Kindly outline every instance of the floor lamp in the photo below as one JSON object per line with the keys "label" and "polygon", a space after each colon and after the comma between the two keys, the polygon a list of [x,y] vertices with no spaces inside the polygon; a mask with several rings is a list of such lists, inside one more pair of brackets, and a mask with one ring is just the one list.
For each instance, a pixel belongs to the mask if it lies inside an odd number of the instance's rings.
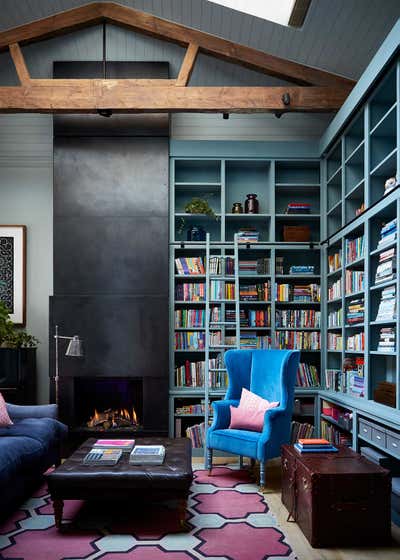
{"label": "floor lamp", "polygon": [[58,407],[59,401],[59,339],[70,340],[64,356],[81,358],[84,357],[83,342],[78,335],[71,336],[67,336],[59,335],[58,326],[57,324],[55,327],[55,333],[54,337],[55,341],[55,375],[54,379],[55,385],[55,400]]}

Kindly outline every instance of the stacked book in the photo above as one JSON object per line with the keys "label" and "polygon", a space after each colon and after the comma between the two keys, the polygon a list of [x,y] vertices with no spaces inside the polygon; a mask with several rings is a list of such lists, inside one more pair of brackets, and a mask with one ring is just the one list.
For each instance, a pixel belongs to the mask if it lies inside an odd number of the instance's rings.
{"label": "stacked book", "polygon": [[209,273],[212,275],[233,275],[235,272],[234,261],[233,257],[225,256],[227,257],[219,256],[213,256],[209,258]]}
{"label": "stacked book", "polygon": [[327,340],[328,350],[342,351],[343,347],[343,339],[342,335],[334,333],[328,333],[327,336]]}
{"label": "stacked book", "polygon": [[256,260],[239,260],[239,274],[243,276],[249,275],[253,275],[257,274],[264,275],[270,274],[270,258],[266,257],[264,258],[260,258]]}
{"label": "stacked book", "polygon": [[297,371],[296,380],[296,385],[299,387],[319,387],[319,380],[318,369],[315,365],[311,364],[304,363],[300,363]]}
{"label": "stacked book", "polygon": [[295,349],[307,351],[314,350],[321,350],[320,339],[320,332],[296,331],[279,331],[275,333],[275,344],[277,349]]}
{"label": "stacked book", "polygon": [[390,321],[396,319],[396,288],[394,285],[386,287],[382,291],[381,298],[376,318],[376,321]]}
{"label": "stacked book", "polygon": [[267,282],[250,285],[240,285],[240,301],[271,301],[271,292],[270,281]]}
{"label": "stacked book", "polygon": [[205,301],[205,283],[184,283],[176,285],[175,298],[178,301]]}
{"label": "stacked book", "polygon": [[284,274],[284,257],[280,256],[276,256],[275,267],[275,273],[280,275]]}
{"label": "stacked book", "polygon": [[240,333],[240,349],[267,349],[271,348],[271,336],[258,336],[255,331],[248,331],[250,332]]}
{"label": "stacked book", "polygon": [[238,234],[238,242],[243,243],[257,243],[259,240],[260,233],[253,227],[247,227],[245,228],[240,228]]}
{"label": "stacked book", "polygon": [[175,350],[204,350],[205,346],[205,333],[197,331],[188,331],[186,332],[175,332]]}
{"label": "stacked book", "polygon": [[342,308],[339,308],[339,309],[329,312],[328,317],[328,328],[342,327],[342,317],[343,313],[342,312]]}
{"label": "stacked book", "polygon": [[340,298],[342,295],[342,284],[340,279],[339,279],[333,283],[329,286],[328,287],[328,301],[331,301],[335,299]]}
{"label": "stacked book", "polygon": [[346,259],[346,263],[349,264],[355,261],[364,256],[365,243],[364,236],[360,236],[359,238],[353,239],[346,239],[345,241]]}
{"label": "stacked book", "polygon": [[289,267],[289,274],[300,275],[306,275],[308,274],[313,275],[315,270],[315,266],[313,265],[302,265],[304,266],[298,265],[294,265]]}
{"label": "stacked book", "polygon": [[393,247],[381,253],[380,252],[378,264],[375,276],[375,282],[376,284],[395,279],[396,269],[396,252],[395,247]]}
{"label": "stacked book", "polygon": [[351,294],[355,292],[364,291],[364,271],[360,271],[346,270],[345,277],[345,294]]}
{"label": "stacked book", "polygon": [[364,298],[359,298],[357,299],[352,299],[349,303],[347,311],[347,325],[356,325],[360,323],[363,323],[364,319]]}
{"label": "stacked book", "polygon": [[299,438],[311,438],[314,434],[314,426],[310,424],[306,423],[301,423],[296,421],[292,421],[291,426],[291,437],[290,439],[291,443],[297,442]]}
{"label": "stacked book", "polygon": [[310,310],[276,310],[276,327],[291,328],[320,328],[320,319],[321,315],[320,311]]}
{"label": "stacked book", "polygon": [[130,454],[129,463],[133,465],[139,465],[158,466],[163,464],[165,456],[165,447],[162,445],[136,445]]}
{"label": "stacked book", "polygon": [[394,353],[396,350],[396,340],[395,327],[385,327],[380,329],[380,333],[379,338],[377,350],[378,352],[387,353]]}
{"label": "stacked book", "polygon": [[205,311],[200,309],[176,309],[175,312],[175,328],[201,328],[205,326]]}
{"label": "stacked book", "polygon": [[380,232],[380,238],[377,246],[388,244],[396,240],[397,236],[397,218],[395,218],[383,225]]}
{"label": "stacked book", "polygon": [[288,203],[285,214],[309,214],[311,210],[311,204],[309,203],[305,203],[301,202],[297,203],[296,202]]}
{"label": "stacked book", "polygon": [[294,448],[300,453],[317,453],[336,452],[339,450],[331,444],[328,440],[324,439],[319,439],[299,438],[297,443],[294,444]]}
{"label": "stacked book", "polygon": [[205,441],[205,424],[203,421],[202,423],[188,427],[186,430],[186,436],[191,440],[193,448],[200,448],[204,447]]}
{"label": "stacked book", "polygon": [[200,257],[183,257],[175,259],[176,270],[179,275],[190,275],[205,274],[205,270],[202,258]]}
{"label": "stacked book", "polygon": [[341,268],[342,264],[342,251],[341,249],[336,253],[332,255],[328,255],[328,272],[330,273],[334,272],[340,268]]}

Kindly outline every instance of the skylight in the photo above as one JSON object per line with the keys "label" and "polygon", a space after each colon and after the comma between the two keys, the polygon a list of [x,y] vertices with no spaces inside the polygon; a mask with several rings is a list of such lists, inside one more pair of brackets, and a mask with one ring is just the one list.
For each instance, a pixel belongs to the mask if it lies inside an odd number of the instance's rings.
{"label": "skylight", "polygon": [[214,3],[227,7],[234,10],[283,25],[288,26],[296,0],[208,0]]}

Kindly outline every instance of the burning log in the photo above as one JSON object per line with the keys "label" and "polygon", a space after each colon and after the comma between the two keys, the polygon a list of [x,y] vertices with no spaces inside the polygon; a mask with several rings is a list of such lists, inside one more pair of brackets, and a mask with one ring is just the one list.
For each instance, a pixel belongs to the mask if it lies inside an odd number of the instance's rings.
{"label": "burning log", "polygon": [[108,430],[106,429],[125,427],[137,426],[137,416],[133,407],[131,414],[127,409],[108,409],[102,412],[94,411],[94,414],[87,423],[88,428],[98,428]]}

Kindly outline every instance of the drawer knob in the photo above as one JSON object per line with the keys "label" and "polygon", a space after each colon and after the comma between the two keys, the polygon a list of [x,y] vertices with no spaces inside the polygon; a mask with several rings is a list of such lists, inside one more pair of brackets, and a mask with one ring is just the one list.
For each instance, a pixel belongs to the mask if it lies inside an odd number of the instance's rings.
{"label": "drawer knob", "polygon": [[303,476],[302,483],[303,481],[303,486],[304,490],[307,490],[309,485],[306,478],[304,477]]}
{"label": "drawer knob", "polygon": [[283,461],[283,467],[286,471],[288,468],[288,460],[286,457]]}
{"label": "drawer knob", "polygon": [[376,434],[376,439],[381,440],[381,436],[377,435]]}
{"label": "drawer knob", "polygon": [[392,441],[392,446],[396,448],[398,447],[397,443],[393,442]]}

